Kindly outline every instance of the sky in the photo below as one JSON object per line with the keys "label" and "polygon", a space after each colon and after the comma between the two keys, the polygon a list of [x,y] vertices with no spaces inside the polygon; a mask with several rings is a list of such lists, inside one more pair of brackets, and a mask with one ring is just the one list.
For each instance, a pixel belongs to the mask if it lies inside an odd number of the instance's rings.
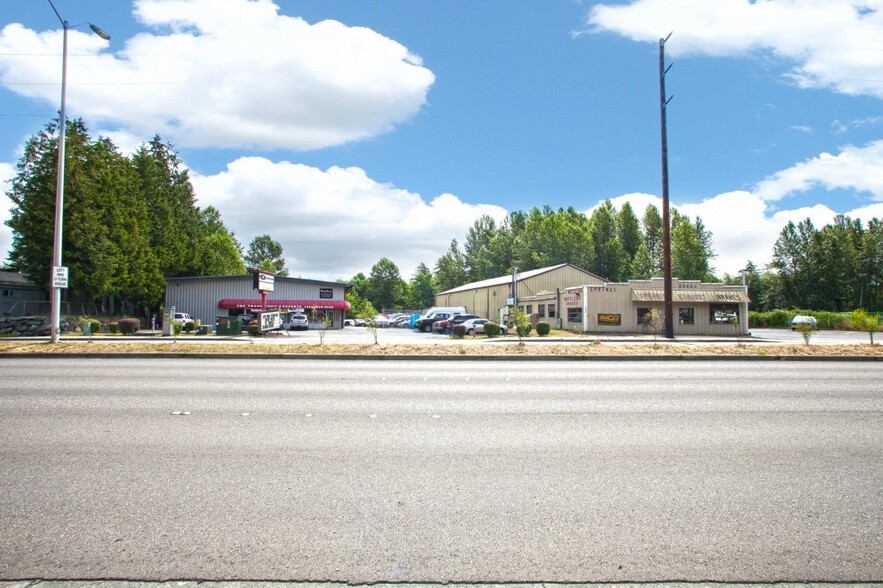
{"label": "sky", "polygon": [[[669,192],[672,205],[692,218],[701,218],[713,235],[715,273],[735,275],[749,260],[759,267],[769,263],[776,238],[787,222],[809,219],[821,227],[842,213],[865,221],[883,215],[883,0],[553,0],[417,2],[404,0],[52,0],[60,15],[70,23],[66,115],[84,119],[91,136],[106,135],[126,154],[157,135],[170,143],[188,168],[199,206],[214,206],[243,247],[264,233],[282,244],[291,276],[345,281],[387,256],[408,280],[422,261],[429,267],[485,213],[501,221],[509,211],[547,206],[590,212],[607,198],[618,208],[628,200],[640,218],[649,203],[661,207],[659,40],[665,41]],[[0,182],[12,178],[25,142],[55,117],[60,104],[62,25],[48,0],[0,0]],[[8,257],[12,232],[0,225],[0,262]],[[0,221],[10,218],[6,182],[0,200]],[[108,42],[91,33],[85,23],[93,23],[113,36]]]}

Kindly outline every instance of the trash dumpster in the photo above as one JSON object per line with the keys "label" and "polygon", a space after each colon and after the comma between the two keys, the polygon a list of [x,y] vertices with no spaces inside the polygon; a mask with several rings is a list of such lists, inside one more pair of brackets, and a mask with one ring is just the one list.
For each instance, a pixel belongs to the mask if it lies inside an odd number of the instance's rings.
{"label": "trash dumpster", "polygon": [[216,317],[215,330],[215,334],[219,336],[241,335],[242,331],[242,321],[241,317],[231,316],[226,316],[222,317]]}

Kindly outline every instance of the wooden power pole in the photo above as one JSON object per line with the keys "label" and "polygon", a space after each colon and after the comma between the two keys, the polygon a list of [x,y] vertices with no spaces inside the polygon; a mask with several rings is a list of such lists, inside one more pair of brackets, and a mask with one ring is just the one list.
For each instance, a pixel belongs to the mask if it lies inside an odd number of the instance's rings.
{"label": "wooden power pole", "polygon": [[668,171],[667,124],[666,113],[667,105],[670,100],[666,95],[665,84],[665,76],[671,66],[665,67],[664,46],[671,34],[659,40],[659,72],[661,127],[662,184],[662,201],[663,251],[664,297],[664,319],[663,336],[670,339],[674,338],[672,293],[671,254]]}

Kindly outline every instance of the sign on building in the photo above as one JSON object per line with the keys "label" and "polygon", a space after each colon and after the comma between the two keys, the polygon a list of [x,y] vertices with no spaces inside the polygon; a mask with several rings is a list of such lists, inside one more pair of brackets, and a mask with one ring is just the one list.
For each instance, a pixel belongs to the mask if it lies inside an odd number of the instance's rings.
{"label": "sign on building", "polygon": [[320,288],[319,291],[319,298],[322,299],[332,299],[333,297],[333,288]]}

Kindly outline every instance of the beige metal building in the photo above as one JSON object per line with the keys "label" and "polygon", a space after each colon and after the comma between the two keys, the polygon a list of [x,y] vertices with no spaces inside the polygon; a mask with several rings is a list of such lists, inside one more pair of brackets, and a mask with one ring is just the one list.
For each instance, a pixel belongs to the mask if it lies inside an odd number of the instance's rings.
{"label": "beige metal building", "polygon": [[[656,309],[661,317],[664,309],[663,278],[622,283],[587,284],[567,289],[563,295],[563,318],[566,329],[596,333],[649,333],[661,326],[652,324],[650,311]],[[675,335],[748,335],[748,302],[747,286],[733,286],[672,278],[673,322]]]}
{"label": "beige metal building", "polygon": [[562,324],[560,311],[562,307],[564,292],[569,288],[586,284],[604,284],[604,279],[571,264],[560,264],[553,266],[518,273],[514,276],[507,275],[471,283],[439,293],[435,298],[435,305],[440,307],[463,306],[467,312],[495,320],[502,320],[508,311],[513,293],[513,281],[515,285],[515,305],[537,320],[549,321],[554,328]]}

